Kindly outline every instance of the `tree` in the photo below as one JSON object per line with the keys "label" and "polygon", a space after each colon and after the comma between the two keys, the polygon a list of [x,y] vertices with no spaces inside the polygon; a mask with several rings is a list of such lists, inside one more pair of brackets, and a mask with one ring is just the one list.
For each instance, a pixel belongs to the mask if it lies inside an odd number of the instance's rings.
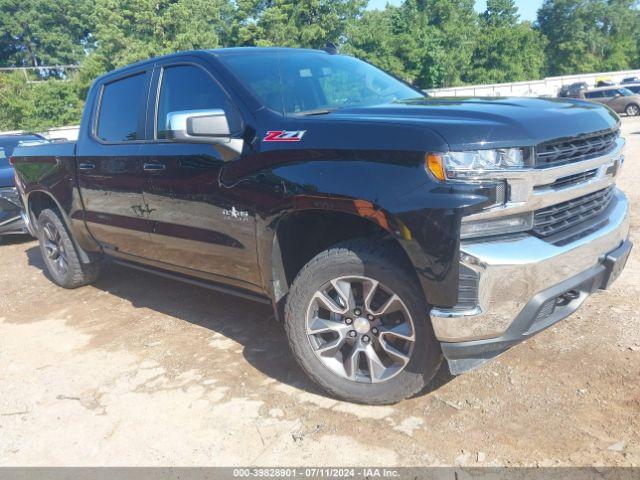
{"label": "tree", "polygon": [[527,22],[520,23],[517,6],[513,0],[488,0],[486,10],[481,16],[481,26],[478,39],[473,55],[471,74],[465,79],[471,83],[496,83],[526,80],[541,78],[545,67],[545,39]]}
{"label": "tree", "polygon": [[637,37],[640,24],[637,0],[546,0],[538,14],[538,22],[540,30],[549,39],[546,51],[549,74],[568,74],[630,68],[638,66],[638,42],[633,39]]}
{"label": "tree", "polygon": [[32,100],[28,94],[24,78],[18,73],[0,75],[0,130],[14,130],[23,129],[29,118],[32,116],[35,109]]}
{"label": "tree", "polygon": [[441,84],[442,72],[439,66],[439,59],[443,52],[440,46],[435,28],[427,24],[425,15],[415,15],[406,8],[390,7],[383,11],[366,12],[361,20],[347,29],[346,37],[345,52],[368,61],[421,88],[430,88]]}
{"label": "tree", "polygon": [[227,42],[232,15],[232,6],[227,0],[97,0],[93,16],[95,27],[94,35],[96,49],[88,60],[86,68],[93,76],[100,73],[140,60],[181,50],[219,47]]}
{"label": "tree", "polygon": [[20,130],[35,131],[62,125],[77,124],[81,114],[82,104],[75,83],[68,81],[52,80],[28,83],[23,75],[18,73],[0,75],[0,130]]}
{"label": "tree", "polygon": [[276,0],[269,2],[239,2],[236,15],[239,34],[238,42],[243,45],[270,46],[274,45],[295,47],[322,48],[329,42],[339,43],[342,39],[346,26],[361,15],[366,5],[367,0]]}
{"label": "tree", "polygon": [[84,57],[91,31],[90,12],[91,5],[88,0],[0,0],[0,33],[0,66],[30,66],[35,67],[43,65],[72,64],[80,62]]}
{"label": "tree", "polygon": [[474,9],[474,0],[424,0],[419,3],[424,3],[424,11],[429,15],[429,23],[437,28],[439,32],[440,43],[446,54],[440,60],[440,64],[443,71],[443,85],[454,86],[465,84],[471,66],[471,60],[479,33],[478,16]]}
{"label": "tree", "polygon": [[519,20],[518,8],[516,5],[514,0],[487,0],[487,6],[486,10],[482,16],[483,21],[486,26],[493,27],[512,27],[516,26]]}

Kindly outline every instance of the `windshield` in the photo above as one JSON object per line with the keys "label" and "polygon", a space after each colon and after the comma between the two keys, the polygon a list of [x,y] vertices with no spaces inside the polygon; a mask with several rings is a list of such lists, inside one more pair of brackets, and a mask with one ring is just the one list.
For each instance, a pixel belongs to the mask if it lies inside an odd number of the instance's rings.
{"label": "windshield", "polygon": [[422,93],[367,63],[348,56],[331,55],[320,52],[237,54],[223,55],[221,59],[238,79],[242,82],[266,105],[271,109],[285,114],[319,114],[341,108],[374,105],[415,98],[424,97]]}
{"label": "windshield", "polygon": [[626,97],[635,95],[634,94],[634,93],[626,88],[624,88],[617,90],[619,91],[617,92]]}

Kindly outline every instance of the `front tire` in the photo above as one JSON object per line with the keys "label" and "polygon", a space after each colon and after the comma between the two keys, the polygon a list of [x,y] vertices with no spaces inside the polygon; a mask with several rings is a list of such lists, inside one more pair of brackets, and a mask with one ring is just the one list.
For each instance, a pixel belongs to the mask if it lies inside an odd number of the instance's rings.
{"label": "front tire", "polygon": [[61,287],[69,289],[77,288],[94,282],[99,275],[101,263],[97,260],[89,264],[81,262],[78,253],[69,233],[58,213],[49,209],[44,209],[38,217],[38,238],[45,265],[52,280]]}
{"label": "front tire", "polygon": [[636,116],[640,115],[640,106],[636,104],[631,104],[626,107],[625,112],[628,116]]}
{"label": "front tire", "polygon": [[285,325],[293,354],[303,369],[313,381],[333,396],[350,401],[367,404],[389,404],[398,402],[419,392],[431,381],[442,361],[442,353],[428,317],[428,308],[423,295],[405,259],[383,242],[358,239],[337,245],[317,255],[300,271],[291,288],[285,309]]}

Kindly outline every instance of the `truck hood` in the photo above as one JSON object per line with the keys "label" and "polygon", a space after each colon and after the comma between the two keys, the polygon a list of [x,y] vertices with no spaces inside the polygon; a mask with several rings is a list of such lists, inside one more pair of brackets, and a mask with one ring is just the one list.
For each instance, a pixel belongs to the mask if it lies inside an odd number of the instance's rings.
{"label": "truck hood", "polygon": [[0,167],[0,188],[6,187],[10,187],[14,186],[14,169],[11,167]]}
{"label": "truck hood", "polygon": [[338,110],[326,116],[326,120],[379,122],[426,127],[440,135],[452,149],[503,147],[534,146],[544,142],[561,138],[567,138],[617,128],[620,120],[613,111],[602,105],[571,99],[504,98],[426,98],[398,103]]}

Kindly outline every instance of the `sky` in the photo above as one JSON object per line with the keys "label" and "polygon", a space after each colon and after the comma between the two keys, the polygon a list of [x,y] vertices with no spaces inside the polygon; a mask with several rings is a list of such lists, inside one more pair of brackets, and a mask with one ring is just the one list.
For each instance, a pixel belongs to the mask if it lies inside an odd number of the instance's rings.
{"label": "sky", "polygon": [[[534,21],[537,15],[537,11],[542,4],[542,0],[515,0],[519,8],[519,12],[521,16],[521,20],[527,20]],[[393,5],[397,5],[401,3],[401,0],[369,0],[369,8],[373,9],[377,8],[381,9],[388,3]],[[481,12],[486,8],[486,1],[482,0],[476,0],[476,9]]]}

